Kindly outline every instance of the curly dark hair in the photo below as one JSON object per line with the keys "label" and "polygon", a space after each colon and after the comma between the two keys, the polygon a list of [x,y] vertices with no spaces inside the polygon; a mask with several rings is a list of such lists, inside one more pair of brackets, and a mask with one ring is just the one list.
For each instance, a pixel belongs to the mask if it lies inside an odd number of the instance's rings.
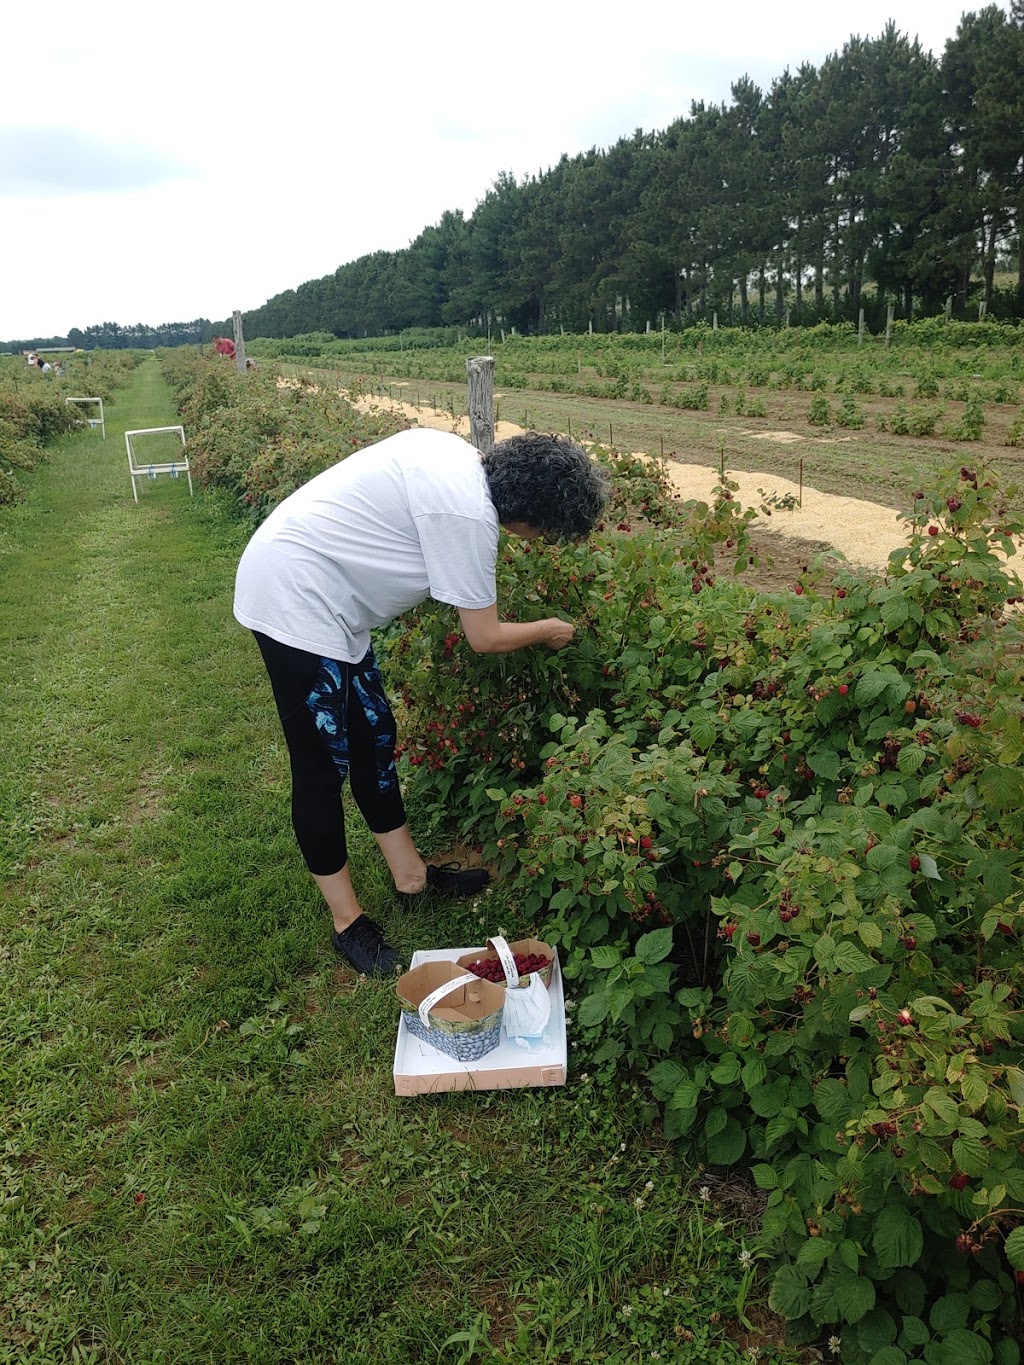
{"label": "curly dark hair", "polygon": [[491,497],[502,525],[521,522],[538,530],[549,540],[583,538],[593,530],[608,497],[606,472],[592,461],[580,447],[565,438],[528,431],[500,442],[483,458],[483,466]]}

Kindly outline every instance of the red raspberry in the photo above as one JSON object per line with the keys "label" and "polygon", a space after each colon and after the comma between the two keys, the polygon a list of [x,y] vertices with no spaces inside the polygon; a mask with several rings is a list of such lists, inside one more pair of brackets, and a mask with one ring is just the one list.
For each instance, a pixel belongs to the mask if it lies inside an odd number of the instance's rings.
{"label": "red raspberry", "polygon": [[957,1173],[950,1177],[948,1184],[950,1188],[958,1191],[964,1189],[968,1183],[969,1177],[963,1173]]}

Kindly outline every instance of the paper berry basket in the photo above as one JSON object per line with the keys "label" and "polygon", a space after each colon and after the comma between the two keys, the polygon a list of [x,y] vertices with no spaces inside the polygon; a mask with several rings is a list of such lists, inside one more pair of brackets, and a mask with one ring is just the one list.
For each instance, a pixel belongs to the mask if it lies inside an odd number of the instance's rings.
{"label": "paper berry basket", "polygon": [[498,959],[507,985],[513,988],[528,986],[532,972],[520,976],[515,960],[517,956],[546,958],[547,964],[538,973],[545,986],[549,987],[553,976],[554,949],[549,945],[533,937],[508,943],[503,937],[494,936],[486,941],[491,952],[476,950],[458,957],[455,963],[464,970],[469,970],[482,961]]}
{"label": "paper berry basket", "polygon": [[396,985],[405,1025],[413,1036],[461,1062],[476,1061],[499,1045],[505,993],[504,988],[479,978],[449,960],[422,964],[401,976]]}

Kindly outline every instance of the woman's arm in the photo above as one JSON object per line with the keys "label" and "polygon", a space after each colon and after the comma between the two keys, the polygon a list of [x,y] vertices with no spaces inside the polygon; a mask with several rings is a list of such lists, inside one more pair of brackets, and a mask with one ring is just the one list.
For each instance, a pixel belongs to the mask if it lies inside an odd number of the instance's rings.
{"label": "woman's arm", "polygon": [[511,652],[537,644],[544,644],[553,649],[561,649],[571,641],[575,633],[575,626],[558,618],[549,618],[533,622],[500,622],[496,604],[484,609],[459,609],[461,624],[468,642],[475,652],[489,654]]}

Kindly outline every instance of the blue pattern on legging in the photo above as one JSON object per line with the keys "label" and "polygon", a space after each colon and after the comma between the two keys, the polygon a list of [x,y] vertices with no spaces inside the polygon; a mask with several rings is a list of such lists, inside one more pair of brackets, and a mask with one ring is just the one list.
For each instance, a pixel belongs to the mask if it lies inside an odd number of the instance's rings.
{"label": "blue pattern on legging", "polygon": [[358,666],[323,658],[316,683],[306,698],[306,703],[343,779],[349,773],[350,757],[348,740],[347,711],[350,685],[365,714],[372,733],[377,754],[377,783],[381,793],[397,789],[398,779],[393,757],[394,733],[393,717],[371,647]]}

